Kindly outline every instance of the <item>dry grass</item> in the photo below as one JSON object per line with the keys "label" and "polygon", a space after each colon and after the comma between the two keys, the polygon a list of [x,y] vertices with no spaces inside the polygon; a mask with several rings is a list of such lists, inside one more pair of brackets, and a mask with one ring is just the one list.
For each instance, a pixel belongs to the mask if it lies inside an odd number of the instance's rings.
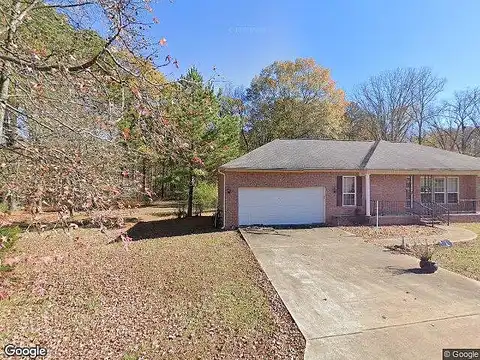
{"label": "dry grass", "polygon": [[420,239],[426,236],[437,235],[444,233],[445,231],[439,228],[420,225],[391,225],[389,226],[382,226],[378,228],[371,226],[354,226],[342,227],[342,229],[355,235],[367,239],[388,239],[393,238],[397,239],[403,237],[410,240]]}
{"label": "dry grass", "polygon": [[258,358],[303,359],[304,340],[287,311],[246,245],[236,232],[214,232],[131,242],[127,247],[120,243],[106,245],[107,238],[94,229],[78,229],[68,238],[62,233],[26,234],[19,240],[10,256],[18,262],[13,272],[0,284],[9,296],[0,301],[0,344],[12,343],[20,345],[38,344],[48,348],[51,359],[181,359]]}
{"label": "dry grass", "polygon": [[[435,247],[435,251],[432,259],[437,262],[442,267],[480,281],[480,239],[478,238],[475,240],[462,243],[455,243],[453,247],[449,248]],[[466,228],[480,235],[480,223],[469,223],[467,224],[455,224],[455,226]]]}
{"label": "dry grass", "polygon": [[[157,220],[160,218],[172,216],[176,217],[177,209],[174,207],[164,207],[151,205],[153,206],[136,207],[121,209],[106,210],[102,212],[97,212],[102,214],[107,217],[121,217],[125,219],[131,219],[135,221],[146,221]],[[56,223],[59,221],[59,216],[57,212],[43,212],[34,216],[26,211],[18,211],[11,214],[3,213],[0,212],[0,224],[5,223],[20,224],[26,227],[30,224],[34,224],[39,223],[43,224]],[[66,219],[67,222],[76,222],[91,218],[91,214],[84,212],[76,212],[74,216]]]}

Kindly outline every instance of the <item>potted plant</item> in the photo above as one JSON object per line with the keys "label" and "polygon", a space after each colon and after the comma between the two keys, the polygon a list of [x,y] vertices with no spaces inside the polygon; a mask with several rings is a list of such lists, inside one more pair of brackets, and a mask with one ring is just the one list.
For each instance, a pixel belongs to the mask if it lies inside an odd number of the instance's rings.
{"label": "potted plant", "polygon": [[426,241],[425,245],[419,248],[417,247],[415,252],[417,256],[420,260],[419,265],[423,273],[433,273],[438,270],[438,266],[436,263],[432,261],[432,258],[434,251],[430,249],[428,244]]}

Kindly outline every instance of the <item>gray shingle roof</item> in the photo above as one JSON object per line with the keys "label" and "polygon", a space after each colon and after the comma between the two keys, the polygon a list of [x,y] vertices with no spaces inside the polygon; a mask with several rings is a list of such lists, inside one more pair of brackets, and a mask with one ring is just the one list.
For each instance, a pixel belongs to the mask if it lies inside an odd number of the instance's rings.
{"label": "gray shingle roof", "polygon": [[364,169],[373,170],[433,170],[480,171],[480,158],[473,157],[431,147],[410,143],[393,143],[385,141],[347,141],[325,140],[275,140],[220,167],[222,169],[280,170],[360,170]]}
{"label": "gray shingle roof", "polygon": [[475,171],[480,170],[480,158],[474,157],[432,147],[419,145],[412,143],[393,143],[385,141],[380,141],[365,167],[365,169],[412,170],[448,170],[467,171],[471,170]]}
{"label": "gray shingle roof", "polygon": [[366,154],[374,142],[340,141],[304,140],[275,140],[254,150],[222,166],[221,168],[252,169],[264,169],[273,170],[277,169],[294,170],[319,169],[357,169],[361,164]]}

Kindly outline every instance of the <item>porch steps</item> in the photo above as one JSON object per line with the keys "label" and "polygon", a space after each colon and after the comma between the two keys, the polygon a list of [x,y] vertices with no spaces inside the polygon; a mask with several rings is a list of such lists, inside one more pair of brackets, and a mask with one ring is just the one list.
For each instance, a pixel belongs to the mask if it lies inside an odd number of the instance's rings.
{"label": "porch steps", "polygon": [[431,225],[432,223],[435,224],[442,224],[440,223],[444,222],[437,218],[432,219],[430,216],[430,218],[426,217],[422,217],[421,219],[420,217],[420,223],[424,225]]}

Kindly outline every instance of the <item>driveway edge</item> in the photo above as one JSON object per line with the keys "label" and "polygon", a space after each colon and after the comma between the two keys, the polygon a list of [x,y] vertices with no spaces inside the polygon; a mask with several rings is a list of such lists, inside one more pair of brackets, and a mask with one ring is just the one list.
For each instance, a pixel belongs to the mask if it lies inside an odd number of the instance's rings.
{"label": "driveway edge", "polygon": [[237,229],[241,237],[250,250],[254,257],[259,267],[262,271],[264,273],[265,277],[268,281],[282,303],[284,307],[288,313],[291,319],[297,328],[299,332],[302,336],[304,340],[305,345],[304,350],[304,357],[305,355],[308,344],[308,341],[305,335],[301,330],[298,324],[287,306],[275,287],[272,282],[272,281],[263,267],[255,254],[254,250],[251,247],[244,234],[245,229],[241,228],[239,228]]}

